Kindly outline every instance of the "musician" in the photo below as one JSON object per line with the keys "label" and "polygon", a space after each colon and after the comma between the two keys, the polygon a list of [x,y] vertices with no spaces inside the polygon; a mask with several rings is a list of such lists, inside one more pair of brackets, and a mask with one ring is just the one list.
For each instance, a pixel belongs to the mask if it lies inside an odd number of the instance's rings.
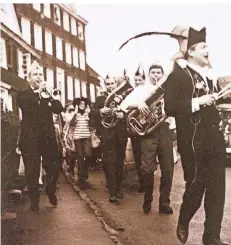
{"label": "musician", "polygon": [[166,82],[165,105],[166,113],[170,116],[174,116],[176,120],[178,147],[181,157],[186,187],[179,215],[177,230],[177,235],[180,241],[184,244],[187,240],[189,232],[189,224],[194,215],[201,205],[202,200],[204,195],[204,207],[206,216],[204,226],[203,245],[226,245],[228,244],[220,240],[221,225],[223,216],[225,199],[225,146],[224,137],[222,133],[219,129],[220,118],[215,105],[217,86],[216,81],[210,77],[208,72],[209,60],[209,53],[206,41],[206,29],[204,28],[199,32],[190,27],[187,46],[186,59],[184,62],[178,62],[175,67],[174,71],[170,74]]}
{"label": "musician", "polygon": [[[142,179],[144,187],[145,193],[144,197],[143,210],[145,214],[149,213],[151,209],[151,205],[153,198],[154,172],[157,170],[157,164],[156,160],[157,156],[160,164],[161,172],[160,194],[159,201],[159,212],[166,214],[172,214],[173,210],[170,206],[170,195],[172,183],[174,162],[173,159],[173,144],[172,139],[171,132],[169,128],[169,123],[164,121],[160,124],[158,128],[154,130],[151,134],[144,136],[140,137],[141,149],[141,163],[142,161],[141,169]],[[148,116],[150,112],[149,108],[145,102],[153,93],[156,90],[158,81],[160,80],[163,75],[163,70],[162,66],[158,65],[152,65],[149,69],[149,80],[145,84],[138,86],[122,103],[120,108],[124,110],[138,108],[140,112],[144,117]]]}
{"label": "musician", "polygon": [[125,117],[123,111],[117,111],[116,115],[118,122],[115,127],[109,128],[104,127],[101,122],[103,117],[111,112],[110,108],[104,106],[104,103],[109,93],[116,89],[117,85],[115,78],[107,76],[105,80],[105,85],[107,92],[97,98],[95,103],[95,107],[92,112],[92,116],[95,121],[96,131],[97,135],[101,138],[103,155],[103,159],[104,169],[105,173],[110,196],[109,200],[112,204],[118,202],[118,198],[125,198],[121,190],[122,186],[122,182],[123,172],[125,153],[127,142],[127,127]]}
{"label": "musician", "polygon": [[60,167],[58,160],[59,158],[59,150],[58,152],[52,113],[58,114],[62,112],[63,108],[59,99],[59,95],[44,95],[45,99],[41,95],[43,90],[45,89],[51,93],[53,92],[48,88],[47,84],[44,80],[43,69],[35,60],[31,66],[28,76],[29,86],[18,93],[17,98],[18,105],[22,112],[21,131],[19,142],[19,147],[22,153],[23,161],[25,165],[26,180],[28,187],[28,191],[31,204],[30,208],[34,211],[39,211],[39,201],[40,197],[39,190],[39,178],[41,158],[42,156],[42,163],[46,173],[46,180],[47,184],[46,191],[49,201],[53,206],[57,206],[56,188],[56,184]]}

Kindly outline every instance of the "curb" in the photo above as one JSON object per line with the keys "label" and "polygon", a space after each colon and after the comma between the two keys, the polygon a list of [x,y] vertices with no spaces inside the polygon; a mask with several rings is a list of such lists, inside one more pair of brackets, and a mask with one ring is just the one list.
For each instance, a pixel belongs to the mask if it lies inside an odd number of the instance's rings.
{"label": "curb", "polygon": [[121,242],[117,236],[120,233],[108,225],[104,218],[101,214],[100,209],[94,202],[86,192],[82,191],[79,187],[75,185],[75,183],[72,178],[69,174],[64,168],[63,170],[65,176],[68,181],[72,186],[75,192],[78,193],[78,194],[83,201],[85,201],[94,213],[96,217],[101,223],[103,227],[109,235],[109,237],[115,244],[120,245],[126,245],[122,243]]}

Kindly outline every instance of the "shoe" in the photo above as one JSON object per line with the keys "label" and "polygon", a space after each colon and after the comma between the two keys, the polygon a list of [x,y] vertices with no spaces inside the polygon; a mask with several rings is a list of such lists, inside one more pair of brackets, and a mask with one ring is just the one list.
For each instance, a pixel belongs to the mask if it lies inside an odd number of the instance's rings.
{"label": "shoe", "polygon": [[80,181],[78,180],[76,184],[81,190],[84,190],[92,188],[92,185],[90,184],[86,181]]}
{"label": "shoe", "polygon": [[112,203],[117,203],[118,201],[115,196],[111,196],[109,199],[109,202]]}
{"label": "shoe", "polygon": [[188,226],[184,226],[184,225],[178,223],[177,230],[177,236],[179,240],[180,240],[182,244],[185,244],[188,238],[189,231],[188,230]]}
{"label": "shoe", "polygon": [[143,212],[146,214],[148,214],[151,210],[152,207],[150,202],[144,202],[143,207]]}
{"label": "shoe", "polygon": [[203,238],[203,245],[231,245],[221,240],[220,237],[214,237],[209,233],[204,233]]}
{"label": "shoe", "polygon": [[159,209],[159,213],[166,214],[173,214],[173,209],[169,206],[165,205],[167,206],[160,206]]}
{"label": "shoe", "polygon": [[37,202],[32,202],[30,208],[33,212],[39,212],[40,211],[39,207],[39,203]]}
{"label": "shoe", "polygon": [[116,195],[117,198],[123,199],[124,198],[124,194],[122,192],[118,192]]}
{"label": "shoe", "polygon": [[49,200],[50,204],[54,205],[52,206],[57,206],[58,205],[58,201],[56,195],[54,194],[50,195],[48,195]]}

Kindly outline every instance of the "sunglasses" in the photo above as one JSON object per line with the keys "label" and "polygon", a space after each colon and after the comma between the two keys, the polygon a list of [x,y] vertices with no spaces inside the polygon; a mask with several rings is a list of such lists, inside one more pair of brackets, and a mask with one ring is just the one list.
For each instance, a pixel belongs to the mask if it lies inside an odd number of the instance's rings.
{"label": "sunglasses", "polygon": [[72,112],[76,110],[72,108],[67,110],[68,112]]}

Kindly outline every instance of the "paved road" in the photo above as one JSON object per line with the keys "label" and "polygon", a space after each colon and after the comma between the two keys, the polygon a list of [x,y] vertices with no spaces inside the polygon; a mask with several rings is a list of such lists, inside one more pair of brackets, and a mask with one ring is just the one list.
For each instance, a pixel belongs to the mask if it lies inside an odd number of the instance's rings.
{"label": "paved road", "polygon": [[[88,194],[97,204],[101,209],[107,219],[108,223],[115,228],[124,228],[124,231],[119,233],[119,236],[124,244],[129,245],[180,245],[180,242],[176,238],[175,233],[179,210],[184,189],[184,182],[182,176],[182,171],[180,163],[175,165],[174,179],[171,197],[172,205],[175,214],[169,216],[165,215],[160,215],[158,212],[158,202],[159,194],[158,190],[159,186],[159,178],[160,172],[158,171],[155,177],[155,184],[153,208],[149,215],[145,215],[142,210],[143,196],[144,195],[137,192],[138,186],[138,182],[135,170],[130,169],[124,182],[124,189],[125,199],[121,201],[119,206],[108,203],[108,194],[107,189],[105,186],[105,178],[102,171],[91,171],[89,180],[93,185],[93,189],[87,191]],[[227,168],[227,183],[226,200],[225,213],[223,223],[222,237],[231,244],[231,168]],[[204,213],[203,207],[202,206],[191,222],[190,227],[190,233],[187,245],[202,245],[201,239],[203,231]]]}
{"label": "paved road", "polygon": [[20,244],[19,241],[14,245],[112,245],[113,243],[106,232],[101,226],[101,223],[96,218],[92,212],[73,190],[71,186],[67,182],[63,175],[61,178],[60,188],[58,192],[59,202],[58,208],[52,208],[44,194],[41,197],[40,213],[35,213],[29,210],[29,202],[21,206],[18,216],[18,221],[23,230]]}

